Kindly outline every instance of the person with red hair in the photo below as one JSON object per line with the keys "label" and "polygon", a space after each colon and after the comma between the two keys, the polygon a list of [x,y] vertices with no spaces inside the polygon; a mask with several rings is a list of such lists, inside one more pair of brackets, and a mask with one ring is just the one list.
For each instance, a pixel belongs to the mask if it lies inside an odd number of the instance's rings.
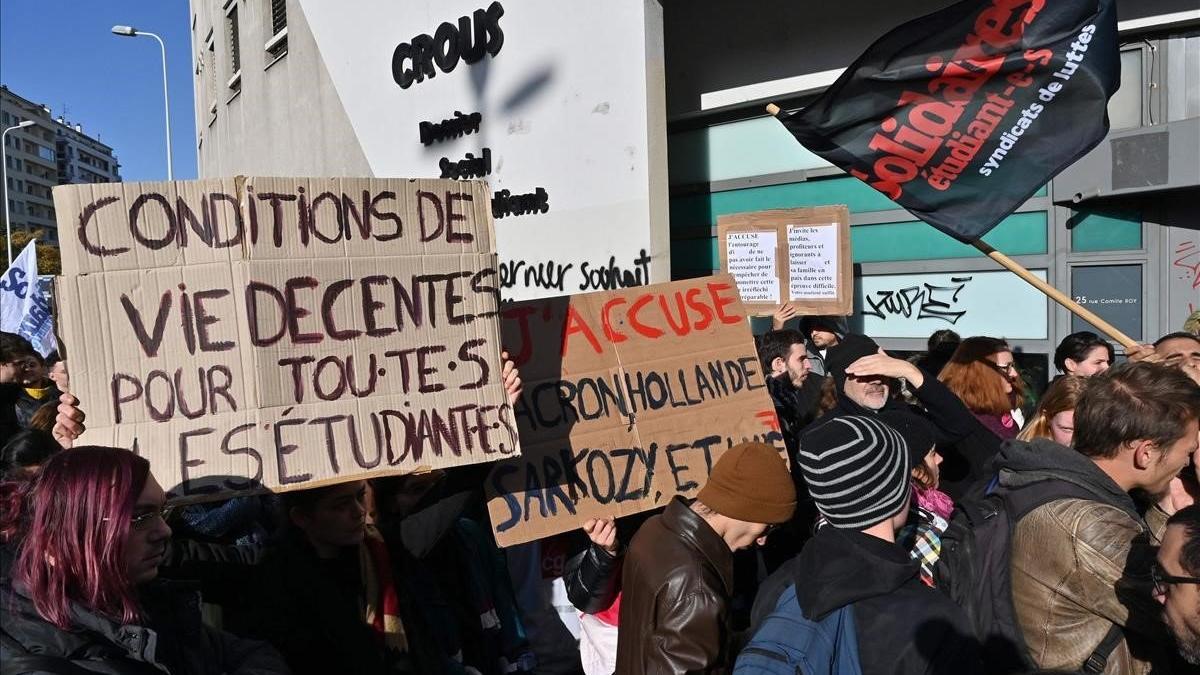
{"label": "person with red hair", "polygon": [[10,573],[0,578],[0,656],[6,672],[97,672],[123,674],[163,672],[173,675],[262,675],[291,672],[272,647],[210,628],[201,623],[199,595],[176,583],[157,579],[172,534],[166,519],[166,494],[150,472],[149,462],[126,449],[86,446],[53,455],[30,482],[4,484],[0,494],[0,539],[17,550]]}
{"label": "person with red hair", "polygon": [[1023,382],[1017,369],[1011,347],[1004,339],[976,336],[963,340],[937,378],[966,405],[978,422],[974,432],[952,444],[944,444],[938,448],[945,460],[941,468],[941,489],[957,501],[975,491],[984,489],[993,474],[992,465],[1003,441],[1015,439],[1024,423],[1021,407],[1025,397]]}

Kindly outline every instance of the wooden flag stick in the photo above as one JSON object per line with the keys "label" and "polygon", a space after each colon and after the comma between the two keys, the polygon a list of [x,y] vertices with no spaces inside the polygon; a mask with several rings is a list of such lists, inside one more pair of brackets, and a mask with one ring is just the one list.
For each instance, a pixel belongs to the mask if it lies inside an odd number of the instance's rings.
{"label": "wooden flag stick", "polygon": [[[1089,323],[1120,344],[1128,351],[1137,346],[1137,342],[1132,339],[1091,311],[1080,305],[1071,298],[1035,275],[1013,260],[981,240],[972,241],[973,246],[993,260],[1036,288],[1048,297]],[[776,105],[771,103],[766,106],[766,111],[773,116],[777,116],[783,111]]]}
{"label": "wooden flag stick", "polygon": [[1137,342],[1091,311],[1076,302],[1064,293],[1038,277],[1010,258],[981,240],[975,240],[972,245],[993,260],[1036,288],[1047,296],[1122,345],[1128,351],[1137,346]]}

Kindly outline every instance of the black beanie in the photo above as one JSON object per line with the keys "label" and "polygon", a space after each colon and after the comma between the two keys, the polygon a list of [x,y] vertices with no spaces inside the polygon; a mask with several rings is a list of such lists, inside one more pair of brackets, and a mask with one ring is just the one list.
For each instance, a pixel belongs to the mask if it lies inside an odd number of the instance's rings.
{"label": "black beanie", "polygon": [[933,427],[926,419],[915,413],[902,408],[881,410],[878,417],[887,424],[897,430],[904,439],[908,449],[910,469],[922,464],[931,447],[937,442]]}
{"label": "black beanie", "polygon": [[860,358],[878,353],[879,348],[878,344],[868,336],[857,334],[847,334],[836,346],[829,348],[825,358],[826,372],[834,377],[840,390],[844,383],[846,369]]}

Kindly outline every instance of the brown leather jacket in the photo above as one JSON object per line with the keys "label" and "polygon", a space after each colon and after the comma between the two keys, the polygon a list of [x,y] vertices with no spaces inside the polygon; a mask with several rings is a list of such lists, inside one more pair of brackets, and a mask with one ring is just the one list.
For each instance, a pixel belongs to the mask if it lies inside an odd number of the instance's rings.
{"label": "brown leather jacket", "polygon": [[[1097,467],[1092,476],[1051,471],[1097,493],[1097,499],[1062,498],[1033,510],[1019,521],[1014,531],[1011,562],[1013,598],[1023,636],[1032,658],[1041,668],[1076,672],[1098,647],[1114,623],[1124,628],[1125,637],[1107,659],[1105,675],[1144,675],[1152,671],[1152,664],[1164,664],[1170,639],[1161,620],[1161,606],[1152,598],[1149,570],[1166,523],[1166,514],[1152,506],[1144,520],[1137,515],[1132,502]],[[1001,472],[1001,483],[1009,486],[1018,476]],[[1032,446],[1050,456],[1054,451],[1045,446]]]}
{"label": "brown leather jacket", "polygon": [[680,498],[676,497],[661,515],[649,519],[634,536],[625,557],[618,637],[617,675],[647,675],[695,673],[724,673],[730,669],[736,655],[729,652],[728,603],[733,583],[733,554],[724,540]]}

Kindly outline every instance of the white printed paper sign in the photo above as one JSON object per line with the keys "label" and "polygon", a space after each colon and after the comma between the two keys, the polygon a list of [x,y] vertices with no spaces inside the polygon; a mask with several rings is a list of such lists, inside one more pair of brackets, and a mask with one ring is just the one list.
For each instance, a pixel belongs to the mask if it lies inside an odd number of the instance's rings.
{"label": "white printed paper sign", "polygon": [[836,299],[838,295],[838,228],[836,222],[826,225],[787,225],[787,234],[789,261],[789,300]]}
{"label": "white printed paper sign", "polygon": [[764,231],[731,233],[727,238],[726,251],[728,270],[734,277],[743,303],[780,303],[780,284],[777,270],[776,251],[778,238],[776,232]]}
{"label": "white printed paper sign", "polygon": [[786,301],[800,315],[831,315],[846,316],[853,313],[853,268],[849,226],[849,209],[844,205],[825,205],[813,207],[771,210],[723,215],[718,218],[718,248],[722,270],[733,275],[748,314],[755,316],[771,316]]}

